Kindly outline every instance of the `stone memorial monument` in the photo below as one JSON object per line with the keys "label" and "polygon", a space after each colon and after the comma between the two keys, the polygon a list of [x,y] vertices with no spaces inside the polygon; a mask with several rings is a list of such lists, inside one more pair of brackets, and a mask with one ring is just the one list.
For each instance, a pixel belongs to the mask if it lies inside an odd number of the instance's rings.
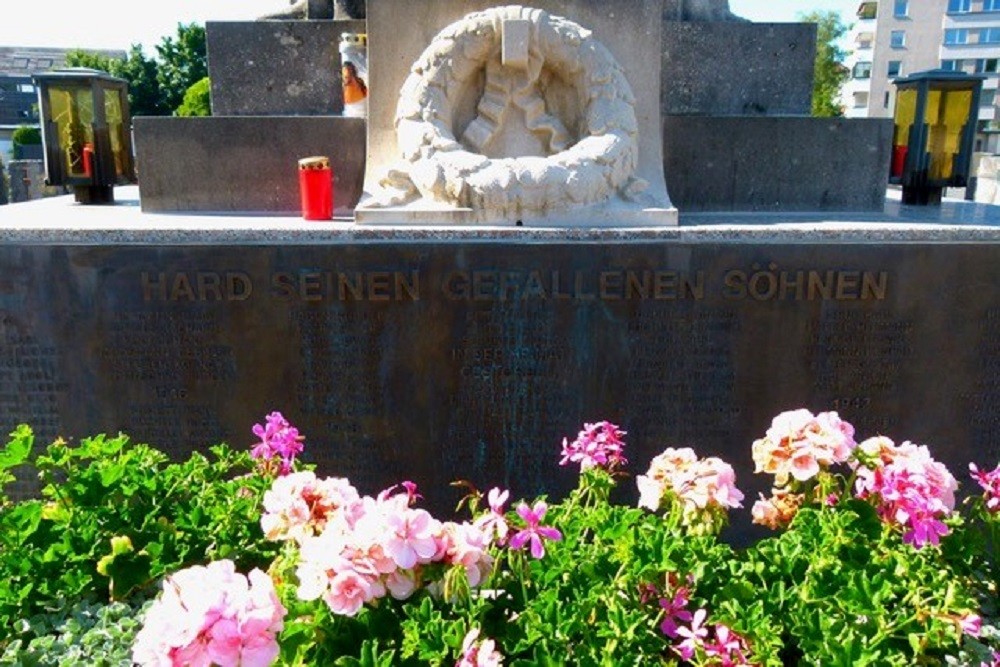
{"label": "stone memorial monument", "polygon": [[[372,81],[365,195],[355,212],[358,223],[393,223],[621,226],[676,224],[677,212],[670,204],[663,175],[659,106],[659,60],[645,55],[659,52],[659,2],[633,3],[627,12],[617,12],[604,2],[545,3],[540,7],[491,7],[486,3],[436,3],[429,15],[426,3],[403,0],[382,0],[369,8],[370,70]],[[386,34],[395,21],[422,29]],[[560,9],[572,8],[580,23],[557,14]],[[392,50],[377,51],[380,40],[392,39]],[[413,62],[407,71],[398,63]]]}
{"label": "stone memorial monument", "polygon": [[[750,446],[781,410],[838,410],[860,433],[925,443],[957,473],[972,459],[992,466],[1000,454],[1000,221],[993,208],[967,204],[916,210],[885,199],[891,121],[829,121],[805,117],[810,27],[693,20],[692,4],[582,0],[548,0],[519,7],[453,0],[382,0],[369,6],[365,21],[332,19],[256,20],[207,24],[213,113],[211,118],[137,118],[134,126],[140,181],[137,194],[115,193],[120,205],[88,211],[62,197],[0,209],[0,427],[30,422],[41,440],[122,431],[180,456],[220,441],[249,446],[252,424],[280,409],[307,436],[306,456],[323,473],[347,476],[366,494],[410,478],[437,512],[454,508],[456,479],[511,488],[513,495],[563,494],[577,474],[557,467],[559,443],[586,423],[608,418],[626,430],[633,475],[666,446],[687,446],[732,462],[748,499],[768,490],[766,475],[753,476]],[[368,33],[371,95],[368,118],[344,118],[337,107],[340,32]],[[297,160],[314,154],[331,157],[337,212],[329,222],[303,221],[298,207]],[[743,79],[712,80],[717,61],[682,79],[710,34],[726,41]],[[763,85],[776,57],[795,75],[783,90]],[[702,16],[728,18],[721,3],[708,3]],[[732,530],[747,535],[749,515],[742,512]],[[782,56],[796,34],[795,62]]]}

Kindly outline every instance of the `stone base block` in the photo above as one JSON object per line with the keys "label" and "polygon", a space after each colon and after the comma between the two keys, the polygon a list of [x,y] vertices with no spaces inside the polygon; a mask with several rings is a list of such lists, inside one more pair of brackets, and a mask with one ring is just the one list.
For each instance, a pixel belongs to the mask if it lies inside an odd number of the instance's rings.
{"label": "stone base block", "polygon": [[880,210],[884,207],[892,134],[891,119],[843,119],[803,118],[664,116],[664,162],[668,188],[672,201],[682,211],[797,211]]}
{"label": "stone base block", "polygon": [[810,115],[817,31],[815,24],[769,24],[727,21],[696,22],[663,21],[661,108],[664,114],[737,115]]}
{"label": "stone base block", "polygon": [[339,114],[343,110],[340,69],[339,39],[342,32],[365,32],[365,20],[262,20],[234,22],[206,22],[206,39],[213,114],[217,116],[242,115],[316,115]]}
{"label": "stone base block", "polygon": [[[335,232],[308,244],[290,233],[272,243],[234,233],[230,242],[170,244],[154,233],[95,244],[67,244],[40,233],[36,242],[0,243],[0,357],[7,389],[0,393],[0,425],[9,432],[20,422],[34,426],[39,443],[120,431],[181,457],[224,440],[238,449],[253,445],[251,426],[277,408],[307,437],[304,456],[323,475],[346,477],[368,495],[408,478],[427,496],[423,505],[447,517],[463,492],[448,485],[459,478],[480,488],[509,487],[513,497],[562,497],[577,484],[578,473],[558,466],[560,443],[587,422],[607,419],[627,430],[629,474],[640,474],[666,446],[692,446],[700,456],[718,456],[735,466],[737,484],[750,500],[769,490],[773,477],[753,474],[751,444],[783,409],[835,410],[857,427],[858,440],[878,434],[930,445],[932,454],[957,474],[971,461],[992,467],[999,454],[1000,266],[996,243],[817,243],[812,232],[791,243],[768,239],[694,242],[677,238],[539,242],[529,236],[500,243],[388,233],[357,240]],[[750,532],[748,504],[731,515],[736,534]],[[620,485],[620,500],[635,504],[635,482]]]}
{"label": "stone base block", "polygon": [[193,118],[165,117],[138,117],[133,119],[142,208],[143,212],[194,212],[299,214],[301,210],[297,170],[299,158],[317,155],[330,157],[333,176],[335,215],[348,215],[360,198],[365,159],[365,120],[335,116],[293,117],[234,117]]}

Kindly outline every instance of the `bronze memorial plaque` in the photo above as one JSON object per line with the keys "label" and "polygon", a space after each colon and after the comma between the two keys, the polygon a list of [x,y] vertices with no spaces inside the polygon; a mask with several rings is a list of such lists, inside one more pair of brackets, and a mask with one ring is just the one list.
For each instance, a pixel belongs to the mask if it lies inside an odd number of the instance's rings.
{"label": "bronze memorial plaque", "polygon": [[[43,440],[121,431],[180,456],[223,440],[240,447],[253,444],[251,426],[278,409],[306,435],[306,456],[322,473],[348,477],[365,493],[408,479],[418,483],[430,506],[446,512],[460,496],[448,483],[465,478],[481,488],[509,486],[515,495],[562,494],[575,483],[577,471],[557,466],[562,437],[573,437],[584,422],[609,419],[627,430],[629,473],[642,474],[651,458],[667,446],[689,446],[733,463],[749,505],[770,477],[752,474],[750,443],[763,435],[773,416],[787,409],[835,410],[857,427],[859,438],[878,434],[928,445],[962,480],[969,460],[992,468],[1000,452],[1000,261],[990,244],[792,244],[635,242],[601,243],[356,242],[317,246],[34,246],[0,248],[0,415],[5,429],[28,422]],[[630,480],[621,491],[630,502],[637,496]]]}

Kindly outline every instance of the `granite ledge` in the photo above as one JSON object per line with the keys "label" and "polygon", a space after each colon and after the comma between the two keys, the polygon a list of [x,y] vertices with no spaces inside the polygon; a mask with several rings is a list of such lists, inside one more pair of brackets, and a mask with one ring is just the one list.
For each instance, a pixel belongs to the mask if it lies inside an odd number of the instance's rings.
{"label": "granite ledge", "polygon": [[319,245],[343,243],[453,242],[496,243],[621,242],[748,243],[1000,243],[1000,206],[951,201],[936,207],[913,207],[888,199],[883,212],[723,213],[680,213],[680,226],[659,228],[552,228],[409,226],[360,226],[345,218],[321,222],[305,221],[296,216],[266,216],[155,214],[140,211],[137,187],[117,187],[115,206],[83,206],[75,203],[70,195],[0,207],[0,245]]}

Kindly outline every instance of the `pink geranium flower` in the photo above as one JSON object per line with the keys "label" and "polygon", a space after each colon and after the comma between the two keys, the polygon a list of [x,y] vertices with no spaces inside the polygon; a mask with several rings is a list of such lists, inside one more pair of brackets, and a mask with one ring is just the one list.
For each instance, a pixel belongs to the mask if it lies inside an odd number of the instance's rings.
{"label": "pink geranium flower", "polygon": [[251,449],[251,456],[260,462],[266,470],[277,463],[279,475],[286,475],[291,471],[293,463],[297,455],[303,451],[303,438],[297,429],[288,422],[280,412],[275,411],[266,416],[265,425],[255,424],[251,431],[261,440]]}
{"label": "pink geranium flower", "polygon": [[984,492],[983,496],[986,507],[989,512],[994,513],[1000,512],[1000,466],[989,472],[980,471],[975,463],[970,463],[969,467],[972,478],[980,485]]}
{"label": "pink geranium flower", "polygon": [[494,488],[488,491],[487,500],[490,510],[476,519],[474,525],[487,535],[495,538],[497,544],[502,545],[506,542],[509,530],[509,526],[505,514],[504,505],[509,497],[509,490],[502,491],[498,488]]}
{"label": "pink geranium flower", "polygon": [[478,642],[480,632],[478,628],[474,628],[468,632],[463,641],[462,654],[455,667],[498,667],[503,664],[503,657],[496,649],[494,640],[488,639]]}
{"label": "pink geranium flower", "polygon": [[857,477],[855,493],[858,498],[872,502],[885,523],[902,528],[904,541],[918,549],[928,544],[937,545],[941,537],[948,534],[949,530],[942,520],[954,509],[957,482],[944,465],[932,459],[926,447],[907,442],[897,446],[889,438],[879,437],[862,443],[857,447],[862,454],[856,470]]}
{"label": "pink geranium flower", "polygon": [[703,625],[707,615],[706,609],[699,609],[693,613],[690,626],[682,626],[677,628],[676,632],[676,636],[683,639],[674,647],[683,660],[690,660],[694,655],[697,649],[701,648],[704,644],[704,640],[708,635],[708,628]]}
{"label": "pink geranium flower", "polygon": [[832,465],[847,462],[855,445],[853,426],[842,420],[836,412],[825,412],[814,415],[805,408],[781,413],[775,417],[764,438],[755,441],[752,446],[752,454],[755,465],[755,472],[763,472],[775,475],[777,486],[784,487],[793,479],[799,482],[805,482],[815,477],[822,470]]}
{"label": "pink geranium flower", "polygon": [[538,559],[544,557],[545,551],[543,540],[559,541],[563,537],[556,528],[539,525],[547,510],[547,504],[543,501],[538,501],[532,509],[522,501],[516,509],[518,515],[525,521],[526,527],[515,534],[510,540],[509,545],[511,549],[518,550],[522,549],[525,545],[530,543],[530,552],[533,558]]}
{"label": "pink geranium flower", "polygon": [[162,594],[149,609],[133,646],[133,661],[140,665],[202,665],[215,664],[224,666],[267,667],[275,660],[279,652],[276,636],[282,629],[286,611],[279,601],[270,578],[259,570],[252,571],[248,577],[236,572],[233,561],[224,560],[179,571],[164,581]]}
{"label": "pink geranium flower", "polygon": [[716,524],[728,509],[742,506],[743,494],[735,485],[735,473],[732,467],[717,457],[699,458],[691,448],[668,448],[652,460],[647,474],[637,476],[636,482],[640,493],[639,506],[648,508],[654,511],[676,505],[680,507],[682,522],[688,526]]}
{"label": "pink geranium flower", "polygon": [[365,603],[372,595],[372,587],[368,579],[353,570],[347,570],[337,574],[330,580],[328,589],[322,597],[333,612],[341,615],[352,616],[357,614]]}
{"label": "pink geranium flower", "polygon": [[628,463],[623,454],[625,444],[622,438],[625,434],[619,427],[607,421],[595,423],[586,423],[574,441],[570,442],[564,437],[560,465],[566,466],[570,463],[579,463],[581,471],[593,468],[600,468],[612,472]]}
{"label": "pink geranium flower", "polygon": [[438,550],[436,536],[440,529],[440,524],[427,511],[420,509],[406,509],[407,510],[390,514],[386,517],[387,539],[382,543],[385,554],[395,562],[399,568],[412,569],[417,563],[428,563]]}

